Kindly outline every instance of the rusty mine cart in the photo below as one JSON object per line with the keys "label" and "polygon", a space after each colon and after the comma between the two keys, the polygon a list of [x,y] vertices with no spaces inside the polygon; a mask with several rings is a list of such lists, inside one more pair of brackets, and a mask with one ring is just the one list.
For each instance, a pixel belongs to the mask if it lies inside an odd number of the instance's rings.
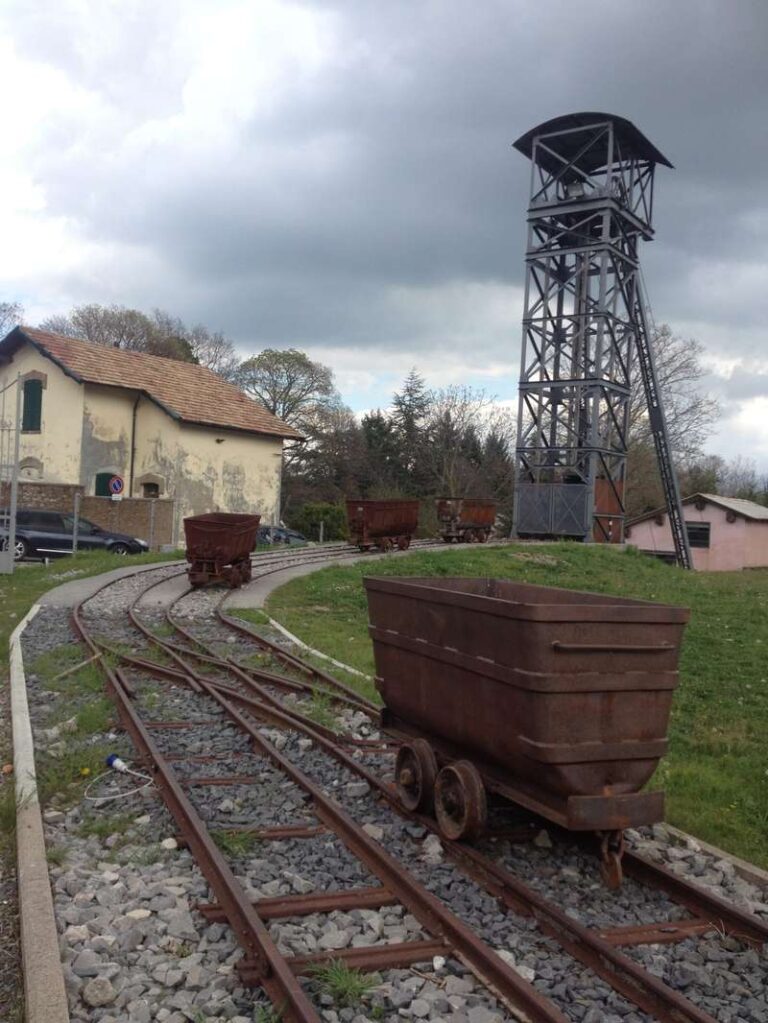
{"label": "rusty mine cart", "polygon": [[407,550],[418,527],[419,507],[419,500],[348,500],[346,504],[350,543],[365,551],[374,546],[383,551],[391,551],[395,546],[401,550]]}
{"label": "rusty mine cart", "polygon": [[664,792],[642,791],[667,749],[667,730],[673,692],[677,685],[679,648],[689,610],[641,601],[494,579],[493,578],[365,578],[376,667],[376,685],[383,699],[382,729],[402,741],[396,765],[396,782],[401,803],[410,811],[434,812],[444,837],[455,840],[477,836],[486,827],[487,793],[494,793],[573,832],[596,832],[601,836],[603,877],[611,888],[621,883],[622,830],[663,820]]}
{"label": "rusty mine cart", "polygon": [[251,566],[250,555],[255,547],[260,515],[224,513],[209,513],[185,518],[184,525],[186,544],[186,558],[189,563],[188,574],[190,584],[195,588],[214,582],[222,582],[235,589],[251,579]]}
{"label": "rusty mine cart", "polygon": [[436,500],[436,512],[439,524],[440,534],[444,542],[476,542],[485,543],[493,528],[496,517],[497,503],[492,500],[468,498],[456,498],[444,497]]}

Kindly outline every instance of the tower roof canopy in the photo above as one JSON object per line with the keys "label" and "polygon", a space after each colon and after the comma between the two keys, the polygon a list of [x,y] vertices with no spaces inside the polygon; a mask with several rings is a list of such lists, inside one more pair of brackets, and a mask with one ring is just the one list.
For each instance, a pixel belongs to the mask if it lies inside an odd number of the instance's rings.
{"label": "tower roof canopy", "polygon": [[[605,166],[605,150],[595,145],[579,156],[580,151],[589,139],[586,132],[577,130],[602,123],[611,122],[625,158],[631,156],[672,167],[670,161],[627,119],[603,112],[579,112],[560,116],[541,123],[518,138],[513,144],[515,149],[532,159],[534,139],[538,136],[571,131],[571,135],[563,134],[558,140],[555,148],[560,155],[570,161],[578,158],[578,167],[589,174]],[[561,162],[539,150],[537,161],[547,170],[554,173],[562,167]]]}

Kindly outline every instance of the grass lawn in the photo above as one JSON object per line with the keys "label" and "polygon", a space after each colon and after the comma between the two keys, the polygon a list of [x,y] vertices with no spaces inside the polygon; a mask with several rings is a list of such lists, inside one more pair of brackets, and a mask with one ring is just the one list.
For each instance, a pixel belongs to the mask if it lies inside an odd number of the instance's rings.
{"label": "grass lawn", "polygon": [[372,648],[367,633],[367,606],[361,580],[364,575],[455,575],[504,577],[543,584],[597,591],[687,606],[692,610],[681,658],[681,684],[675,696],[670,752],[652,781],[667,791],[667,815],[669,822],[768,868],[768,570],[721,573],[687,573],[634,553],[565,543],[544,547],[466,548],[331,568],[292,581],[274,593],[267,604],[269,613],[305,642],[369,674],[373,674]]}

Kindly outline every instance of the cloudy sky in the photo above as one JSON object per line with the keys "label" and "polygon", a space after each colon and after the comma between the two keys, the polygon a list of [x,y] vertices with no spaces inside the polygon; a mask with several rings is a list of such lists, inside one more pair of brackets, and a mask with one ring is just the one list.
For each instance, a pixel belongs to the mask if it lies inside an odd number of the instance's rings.
{"label": "cloudy sky", "polygon": [[31,323],[82,302],[119,303],[148,310],[156,306],[229,334],[243,353],[294,344],[332,366],[344,398],[356,410],[386,404],[393,388],[415,364],[433,384],[469,382],[514,402],[518,370],[528,162],[509,146],[518,135],[550,117],[576,110],[606,110],[632,119],[676,167],[657,171],[654,241],[642,255],[655,320],[706,344],[710,390],[723,401],[724,416],[708,447],[728,456],[742,454],[768,471],[768,8],[767,0],[377,0],[22,0],[4,0],[0,7],[0,82],[4,112],[0,159],[0,300],[20,300]]}

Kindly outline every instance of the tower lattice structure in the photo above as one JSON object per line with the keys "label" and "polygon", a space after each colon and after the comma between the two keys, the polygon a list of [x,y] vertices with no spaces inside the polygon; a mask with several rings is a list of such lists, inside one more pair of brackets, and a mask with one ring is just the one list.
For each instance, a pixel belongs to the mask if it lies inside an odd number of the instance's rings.
{"label": "tower lattice structure", "polygon": [[656,446],[678,561],[691,564],[645,313],[638,253],[640,240],[651,240],[654,175],[657,164],[672,165],[630,121],[600,112],[565,115],[542,124],[515,141],[515,147],[531,159],[531,173],[516,461],[515,532],[522,536],[569,536],[604,542],[622,542],[625,516],[626,462],[632,380],[639,375],[647,398],[649,422]]}

